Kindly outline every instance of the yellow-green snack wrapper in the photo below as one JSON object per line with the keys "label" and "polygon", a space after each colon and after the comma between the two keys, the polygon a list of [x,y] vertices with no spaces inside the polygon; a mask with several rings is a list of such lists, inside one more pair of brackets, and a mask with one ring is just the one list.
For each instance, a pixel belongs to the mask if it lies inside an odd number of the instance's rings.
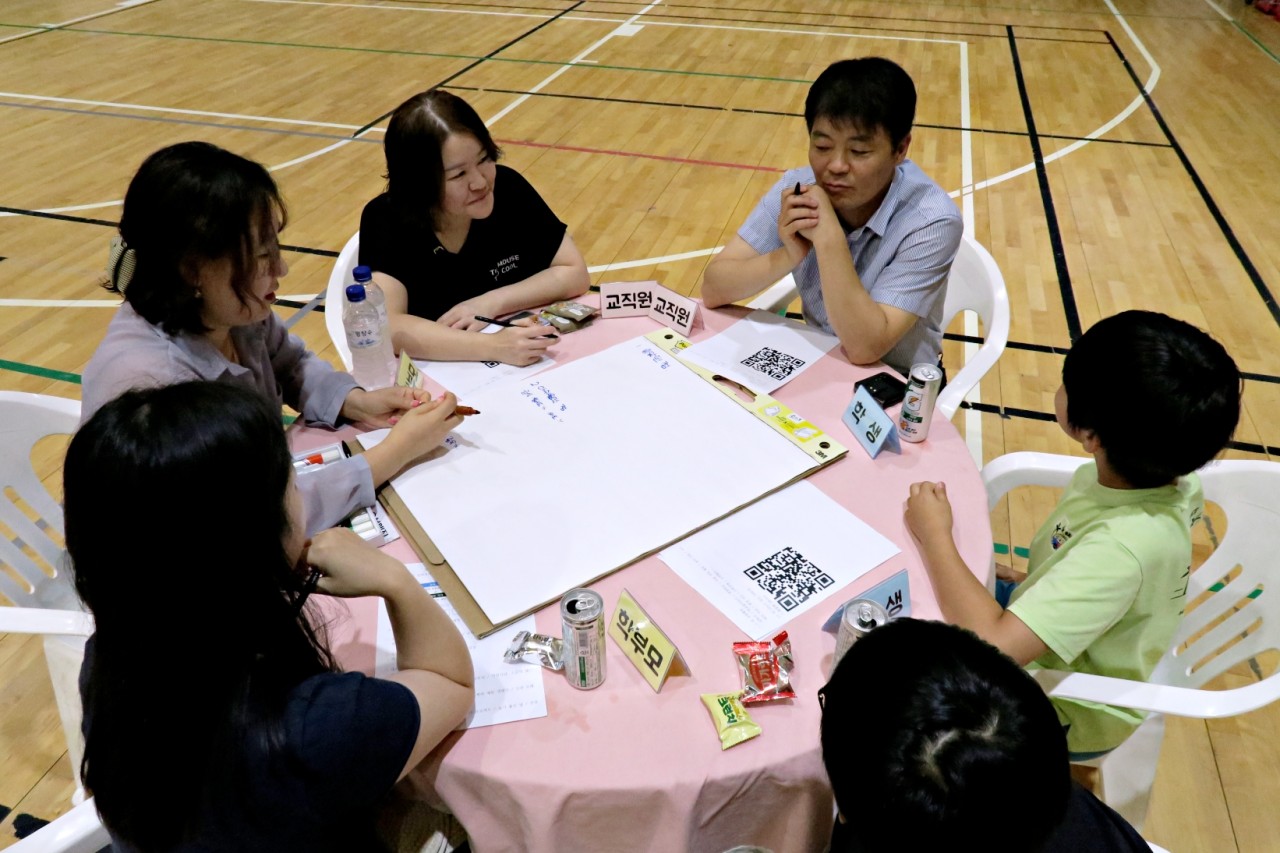
{"label": "yellow-green snack wrapper", "polygon": [[707,708],[716,727],[724,750],[757,736],[762,732],[760,726],[752,721],[736,693],[728,694],[702,694],[701,699]]}

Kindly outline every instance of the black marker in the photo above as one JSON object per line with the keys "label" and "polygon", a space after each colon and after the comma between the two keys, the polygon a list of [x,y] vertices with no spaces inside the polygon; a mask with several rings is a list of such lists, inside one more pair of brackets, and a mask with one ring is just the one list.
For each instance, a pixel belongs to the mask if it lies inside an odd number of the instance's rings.
{"label": "black marker", "polygon": [[801,183],[797,181],[794,191],[794,195],[798,196],[803,193]]}
{"label": "black marker", "polygon": [[[503,327],[512,328],[522,327],[515,323],[505,321],[477,315],[473,318],[478,321],[496,325]],[[538,336],[544,338],[558,339],[558,335],[550,334]]]}

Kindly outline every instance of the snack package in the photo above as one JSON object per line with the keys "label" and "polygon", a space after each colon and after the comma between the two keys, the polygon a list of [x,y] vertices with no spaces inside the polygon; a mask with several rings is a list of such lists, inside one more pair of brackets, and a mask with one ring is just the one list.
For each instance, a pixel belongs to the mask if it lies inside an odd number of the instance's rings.
{"label": "snack package", "polygon": [[549,312],[544,310],[538,316],[538,322],[544,325],[552,327],[558,334],[567,334],[577,330],[582,326],[572,320]]}
{"label": "snack package", "polygon": [[757,736],[762,732],[761,727],[752,721],[747,711],[739,700],[736,694],[702,694],[701,699],[707,708],[716,727],[724,750]]}
{"label": "snack package", "polygon": [[504,654],[504,661],[511,663],[525,662],[538,664],[554,671],[561,671],[563,667],[563,641],[559,638],[520,630],[515,636],[511,644]]}
{"label": "snack package", "polygon": [[744,682],[742,702],[748,704],[793,698],[795,694],[790,685],[790,673],[793,667],[791,647],[787,632],[783,631],[768,642],[741,642],[732,644]]}
{"label": "snack package", "polygon": [[598,309],[581,303],[566,301],[560,301],[552,304],[545,308],[544,311],[573,321],[580,324],[588,320],[597,313]]}

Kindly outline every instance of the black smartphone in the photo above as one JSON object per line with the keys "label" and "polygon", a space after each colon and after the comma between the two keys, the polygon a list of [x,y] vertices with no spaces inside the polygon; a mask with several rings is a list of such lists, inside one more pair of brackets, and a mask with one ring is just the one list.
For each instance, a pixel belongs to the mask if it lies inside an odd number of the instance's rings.
{"label": "black smartphone", "polygon": [[864,385],[882,409],[886,409],[901,402],[905,395],[906,383],[887,372],[880,372],[855,383],[855,389]]}

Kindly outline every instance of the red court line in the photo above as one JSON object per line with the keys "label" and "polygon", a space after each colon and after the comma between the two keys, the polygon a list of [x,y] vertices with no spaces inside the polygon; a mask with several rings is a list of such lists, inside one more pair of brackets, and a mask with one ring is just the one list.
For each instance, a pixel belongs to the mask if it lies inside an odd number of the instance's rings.
{"label": "red court line", "polygon": [[540,143],[520,140],[496,139],[500,145],[510,145],[573,152],[599,154],[655,160],[685,164],[729,168],[763,172],[780,173],[786,170],[778,168],[756,165],[733,163],[677,157],[613,150]]}

